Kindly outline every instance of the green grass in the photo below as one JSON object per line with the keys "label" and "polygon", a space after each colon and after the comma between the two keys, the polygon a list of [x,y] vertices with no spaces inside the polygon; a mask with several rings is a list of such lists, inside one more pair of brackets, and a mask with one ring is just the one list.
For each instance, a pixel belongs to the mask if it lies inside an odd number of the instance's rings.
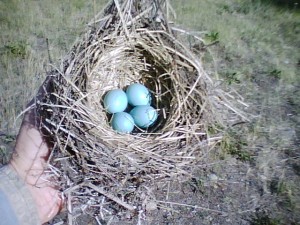
{"label": "green grass", "polygon": [[239,91],[250,105],[248,112],[255,116],[249,124],[235,127],[228,131],[221,143],[221,158],[234,157],[247,163],[253,164],[259,175],[263,177],[261,181],[264,192],[268,193],[270,189],[270,182],[275,178],[281,180],[277,188],[279,193],[274,194],[280,210],[270,215],[254,219],[251,224],[281,224],[280,220],[287,221],[289,216],[291,221],[300,220],[296,213],[300,208],[300,199],[299,180],[288,162],[290,156],[299,157],[299,151],[295,142],[296,134],[300,133],[299,124],[299,115],[300,101],[296,91],[299,87],[300,76],[299,72],[300,46],[300,11],[293,5],[277,4],[281,1],[260,1],[230,0],[194,1],[174,0],[174,8],[182,8],[177,13],[177,19],[182,26],[190,28],[191,30],[204,31],[202,37],[206,43],[217,41],[217,43],[209,47],[202,58],[206,69],[215,71],[216,77],[224,81],[224,87],[233,87]]}
{"label": "green grass", "polygon": [[[54,66],[58,64],[60,59],[67,53],[74,42],[85,29],[85,25],[94,17],[94,12],[98,12],[107,1],[95,1],[95,4],[91,1],[78,0],[66,1],[53,0],[49,1],[38,1],[30,0],[25,2],[20,0],[0,1],[0,26],[1,30],[0,39],[0,69],[1,73],[0,92],[0,131],[4,131],[7,133],[16,133],[18,129],[19,120],[16,121],[17,116],[25,107],[30,98],[32,97],[45,76],[45,71],[51,69],[50,62],[50,58],[53,59]],[[15,127],[15,120],[17,124]]]}
{"label": "green grass", "polygon": [[8,162],[12,153],[12,148],[15,142],[16,137],[13,135],[7,135],[0,133],[0,165],[5,164]]}
{"label": "green grass", "polygon": [[242,135],[240,135],[236,132],[232,130],[231,131],[227,131],[225,136],[224,136],[220,146],[222,151],[221,152],[221,158],[225,159],[227,154],[228,156],[228,154],[235,157],[240,160],[245,161],[251,161],[252,159],[252,157],[251,152],[248,151],[247,146],[247,142]]}
{"label": "green grass", "polygon": [[269,217],[266,213],[262,212],[259,212],[255,214],[255,215],[250,222],[250,225],[281,225],[282,223],[277,219],[273,219]]}
{"label": "green grass", "polygon": [[208,34],[217,34],[217,38],[220,43],[218,51],[213,53],[213,57],[217,61],[218,71],[225,73],[229,70],[235,70],[242,74],[244,79],[251,79],[254,73],[260,72],[265,75],[274,70],[281,71],[281,76],[284,82],[291,83],[298,79],[296,65],[299,59],[299,52],[297,46],[299,47],[299,25],[300,17],[298,12],[293,12],[289,11],[256,1],[251,4],[247,1],[235,0],[219,1],[221,0],[204,1],[191,1],[175,0],[175,8],[182,5],[182,10],[178,12],[177,17],[181,24],[192,29],[207,31]]}
{"label": "green grass", "polygon": [[6,45],[0,50],[1,52],[1,54],[7,54],[11,56],[12,57],[18,57],[25,58],[26,54],[27,54],[26,50],[27,47],[25,43],[21,43],[16,42],[18,43],[10,43]]}

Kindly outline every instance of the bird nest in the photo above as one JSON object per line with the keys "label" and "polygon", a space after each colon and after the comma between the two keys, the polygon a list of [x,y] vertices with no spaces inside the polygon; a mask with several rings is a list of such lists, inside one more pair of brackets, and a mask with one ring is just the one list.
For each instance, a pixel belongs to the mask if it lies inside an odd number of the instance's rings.
{"label": "bird nest", "polygon": [[[215,85],[212,79],[205,73],[199,60],[176,36],[165,17],[166,1],[130,0],[113,0],[89,25],[89,29],[80,41],[76,43],[64,60],[61,66],[47,74],[50,86],[43,100],[37,102],[38,111],[43,119],[42,127],[52,138],[54,146],[50,160],[50,168],[55,174],[61,188],[68,200],[68,208],[70,212],[107,207],[106,213],[111,205],[134,212],[141,210],[155,209],[155,196],[150,187],[165,180],[177,178],[181,179],[189,177],[196,164],[211,146],[220,141],[220,137],[211,137],[208,133],[208,128],[218,122],[217,111],[227,111],[221,91],[215,91]],[[151,92],[153,104],[159,115],[156,123],[148,129],[136,128],[132,134],[119,134],[110,127],[110,118],[103,105],[103,97],[107,91],[118,88],[123,89],[132,83],[143,83]]]}

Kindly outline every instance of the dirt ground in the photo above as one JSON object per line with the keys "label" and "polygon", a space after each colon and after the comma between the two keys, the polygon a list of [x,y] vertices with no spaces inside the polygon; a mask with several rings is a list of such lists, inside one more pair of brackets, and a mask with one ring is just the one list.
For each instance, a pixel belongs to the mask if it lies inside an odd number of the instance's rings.
{"label": "dirt ground", "polygon": [[[194,0],[175,0],[174,7],[178,12],[178,23],[193,30],[208,30],[204,36],[208,46],[201,46],[201,56],[207,70],[217,74],[223,81],[224,88],[234,88],[244,97],[249,106],[246,110],[251,116],[250,122],[238,124],[228,129],[221,145],[203,159],[196,169],[192,178],[182,183],[180,180],[172,180],[153,188],[159,203],[156,210],[139,215],[125,215],[117,213],[104,221],[99,215],[97,220],[92,216],[85,214],[78,216],[74,224],[105,225],[131,224],[146,225],[251,225],[293,225],[300,224],[300,118],[300,73],[299,36],[300,30],[299,11],[292,3],[290,7],[272,5],[265,5],[260,1],[253,1],[249,4],[238,0],[214,1],[210,3]],[[11,94],[11,100],[4,98],[8,92],[6,82],[17,90],[19,75],[15,75],[12,82],[4,74],[1,79],[0,102],[1,108],[6,108],[7,112],[1,111],[0,142],[0,165],[8,162],[13,147],[18,126],[12,127],[12,122],[27,100]],[[1,74],[23,73],[29,63],[22,55],[7,56],[1,51]],[[67,211],[65,210],[48,224],[55,225],[67,224]],[[11,57],[15,64],[21,61],[24,65],[9,71],[10,65],[5,61]],[[47,62],[47,44],[44,40],[40,53]],[[28,99],[33,93],[34,88],[21,97]],[[216,19],[221,13],[228,26]],[[1,33],[1,49],[7,46]],[[34,38],[34,44],[44,38]],[[267,24],[271,17],[275,24]],[[241,27],[233,23],[237,20],[241,23]],[[64,53],[56,52],[52,58]],[[33,81],[28,78],[24,85]],[[77,4],[85,4],[80,1],[73,1]],[[63,43],[66,49],[71,45]],[[76,6],[71,13],[76,14]],[[285,16],[286,20],[278,19]],[[201,17],[199,11],[204,12]],[[31,62],[35,62],[31,57]]]}

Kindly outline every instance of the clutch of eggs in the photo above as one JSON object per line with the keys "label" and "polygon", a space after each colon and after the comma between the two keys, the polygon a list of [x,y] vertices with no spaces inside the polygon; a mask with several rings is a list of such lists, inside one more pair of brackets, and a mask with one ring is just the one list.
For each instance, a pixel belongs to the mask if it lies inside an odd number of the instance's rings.
{"label": "clutch of eggs", "polygon": [[[104,108],[108,113],[113,114],[111,122],[112,128],[116,131],[120,133],[131,133],[133,130],[135,125],[141,128],[145,129],[149,127],[154,124],[157,119],[158,115],[156,110],[151,106],[151,95],[148,89],[143,85],[138,83],[134,83],[127,87],[126,94],[123,90],[119,89],[112,90],[107,93],[104,98]],[[124,112],[128,106],[128,102],[133,108],[130,113]]]}

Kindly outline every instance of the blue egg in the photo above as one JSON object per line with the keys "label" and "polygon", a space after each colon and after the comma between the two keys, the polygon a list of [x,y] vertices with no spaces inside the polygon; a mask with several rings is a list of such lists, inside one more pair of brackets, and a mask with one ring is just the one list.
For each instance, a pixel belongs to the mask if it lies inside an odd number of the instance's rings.
{"label": "blue egg", "polygon": [[112,122],[111,120],[112,127],[114,130],[120,133],[129,133],[133,131],[134,127],[134,120],[131,115],[125,112],[119,112],[114,114],[113,113]]}
{"label": "blue egg", "polygon": [[129,85],[126,91],[126,93],[128,100],[129,104],[130,104],[133,106],[146,105],[150,105],[151,103],[151,96],[149,90],[143,85],[138,83],[134,83],[134,84]]}
{"label": "blue egg", "polygon": [[142,106],[137,106],[133,108],[130,112],[130,115],[133,117],[135,124],[141,128],[147,128],[153,124],[157,119],[158,115],[156,110],[153,107],[146,105]]}
{"label": "blue egg", "polygon": [[104,106],[108,113],[114,113],[121,112],[125,110],[128,104],[128,101],[126,93],[123,90],[119,89],[114,89],[116,90],[112,90],[107,93],[104,98]]}

